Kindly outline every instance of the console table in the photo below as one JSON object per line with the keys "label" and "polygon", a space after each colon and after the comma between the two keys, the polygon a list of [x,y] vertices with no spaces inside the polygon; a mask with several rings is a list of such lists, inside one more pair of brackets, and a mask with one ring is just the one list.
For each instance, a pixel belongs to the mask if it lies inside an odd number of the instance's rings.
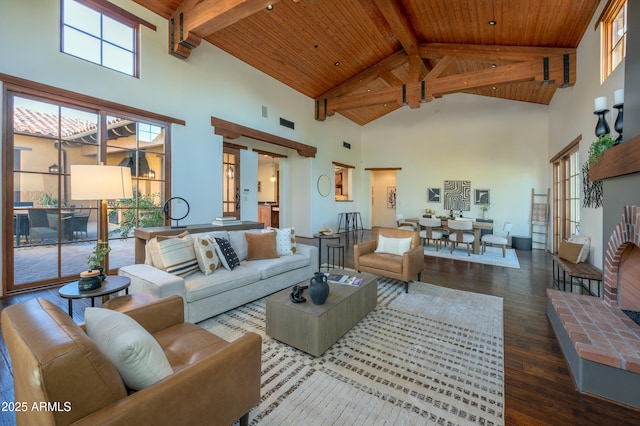
{"label": "console table", "polygon": [[138,264],[144,263],[145,259],[145,244],[151,239],[157,236],[167,236],[178,235],[185,231],[193,234],[198,233],[216,231],[231,230],[264,229],[264,224],[260,222],[248,221],[243,221],[239,224],[218,226],[219,225],[205,224],[188,225],[180,228],[175,228],[168,226],[157,227],[139,228],[134,228],[135,246],[135,263]]}

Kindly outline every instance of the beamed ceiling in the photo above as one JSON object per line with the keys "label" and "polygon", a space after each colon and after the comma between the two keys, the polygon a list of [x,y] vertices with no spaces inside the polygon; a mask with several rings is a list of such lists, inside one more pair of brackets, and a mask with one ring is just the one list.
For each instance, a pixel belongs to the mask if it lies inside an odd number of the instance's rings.
{"label": "beamed ceiling", "polygon": [[315,100],[314,118],[325,121],[337,112],[362,126],[399,108],[418,108],[445,95],[459,92],[548,105],[557,89],[574,85],[576,78],[576,49],[598,5],[598,0],[266,0],[134,0],[170,21],[169,53],[187,60],[192,50],[206,41]]}

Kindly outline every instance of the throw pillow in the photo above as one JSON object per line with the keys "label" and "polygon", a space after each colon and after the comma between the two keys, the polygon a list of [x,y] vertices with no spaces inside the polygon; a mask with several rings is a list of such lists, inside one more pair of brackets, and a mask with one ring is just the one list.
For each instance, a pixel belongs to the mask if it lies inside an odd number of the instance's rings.
{"label": "throw pillow", "polygon": [[183,238],[190,234],[187,230],[178,235],[170,236],[161,236],[155,237],[148,241],[145,247],[145,264],[149,264],[159,269],[164,270],[165,266],[162,261],[158,244],[160,240],[161,241],[172,238]]}
{"label": "throw pillow", "polygon": [[248,260],[278,258],[279,254],[276,247],[276,232],[268,232],[266,233],[246,233],[245,235],[248,247],[248,254],[246,258]]}
{"label": "throw pillow", "polygon": [[214,270],[220,266],[220,260],[216,252],[215,244],[212,237],[208,236],[197,236],[194,245],[194,249],[200,270],[206,275],[211,274]]}
{"label": "throw pillow", "polygon": [[280,256],[292,255],[297,253],[297,247],[295,237],[295,228],[291,227],[292,228],[269,228],[276,232],[276,243],[277,251]]}
{"label": "throw pillow", "polygon": [[572,243],[565,240],[560,243],[558,254],[558,257],[569,261],[573,263],[578,263],[579,257],[583,246],[580,244]]}
{"label": "throw pillow", "polygon": [[162,239],[158,238],[158,248],[161,260],[164,266],[164,270],[169,273],[183,277],[185,277],[199,269],[198,261],[195,254],[192,236],[188,234],[181,238],[172,238]]}
{"label": "throw pillow", "polygon": [[229,241],[223,238],[214,238],[215,245],[217,254],[222,264],[225,269],[232,270],[240,264],[238,257],[231,245]]}
{"label": "throw pillow", "polygon": [[586,236],[572,235],[566,240],[572,243],[582,244],[582,249],[578,259],[578,263],[585,262],[589,256],[590,248],[590,237]]}
{"label": "throw pillow", "polygon": [[87,335],[92,338],[99,348],[115,366],[127,387],[137,390],[147,387],[172,374],[173,372],[168,360],[160,345],[152,335],[133,319],[124,313],[108,309],[87,307],[84,313]]}
{"label": "throw pillow", "polygon": [[382,253],[386,253],[390,254],[401,255],[406,252],[409,251],[411,243],[412,237],[404,238],[391,238],[380,235],[378,237],[378,243],[375,252]]}

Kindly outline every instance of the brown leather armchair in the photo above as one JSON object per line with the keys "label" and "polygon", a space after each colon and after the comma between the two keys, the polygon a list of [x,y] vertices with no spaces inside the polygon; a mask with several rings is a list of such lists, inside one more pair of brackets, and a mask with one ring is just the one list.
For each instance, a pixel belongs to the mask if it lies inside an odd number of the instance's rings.
{"label": "brown leather armchair", "polygon": [[[151,386],[134,392],[127,389],[114,366],[99,350],[80,325],[76,324],[64,311],[45,299],[34,299],[11,306],[2,311],[1,321],[2,331],[13,365],[15,401],[24,402],[27,410],[15,413],[18,425],[128,425],[195,424],[230,425],[240,418],[242,424],[247,424],[249,410],[260,402],[261,340],[257,334],[249,333],[232,342],[228,342],[191,323],[184,323],[183,302],[179,296],[172,296],[125,312],[137,321],[156,338],[165,352],[174,373]],[[36,410],[32,407],[44,407],[49,409]]]}
{"label": "brown leather armchair", "polygon": [[[381,276],[404,281],[405,285],[405,292],[408,292],[408,284],[410,280],[417,275],[419,281],[424,267],[424,249],[419,243],[420,239],[417,231],[392,228],[375,227],[372,231],[373,240],[354,245],[354,261],[355,269],[359,272],[366,272]],[[409,251],[405,252],[401,255],[375,252],[378,244],[378,238],[380,234],[388,238],[412,238]]]}

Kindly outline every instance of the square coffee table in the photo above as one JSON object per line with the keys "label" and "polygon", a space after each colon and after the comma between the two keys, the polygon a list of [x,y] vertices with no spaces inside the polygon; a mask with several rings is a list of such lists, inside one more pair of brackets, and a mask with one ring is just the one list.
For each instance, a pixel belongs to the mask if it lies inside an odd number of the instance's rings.
{"label": "square coffee table", "polygon": [[[330,293],[324,305],[314,305],[311,301],[307,290],[303,294],[308,300],[303,303],[292,303],[289,298],[291,287],[266,297],[266,334],[282,342],[315,356],[320,356],[332,345],[377,305],[377,287],[378,277],[370,274],[338,269],[332,269],[331,273],[361,277],[363,281],[356,287],[348,285],[329,283]],[[308,285],[309,281],[296,284],[304,286]]]}

